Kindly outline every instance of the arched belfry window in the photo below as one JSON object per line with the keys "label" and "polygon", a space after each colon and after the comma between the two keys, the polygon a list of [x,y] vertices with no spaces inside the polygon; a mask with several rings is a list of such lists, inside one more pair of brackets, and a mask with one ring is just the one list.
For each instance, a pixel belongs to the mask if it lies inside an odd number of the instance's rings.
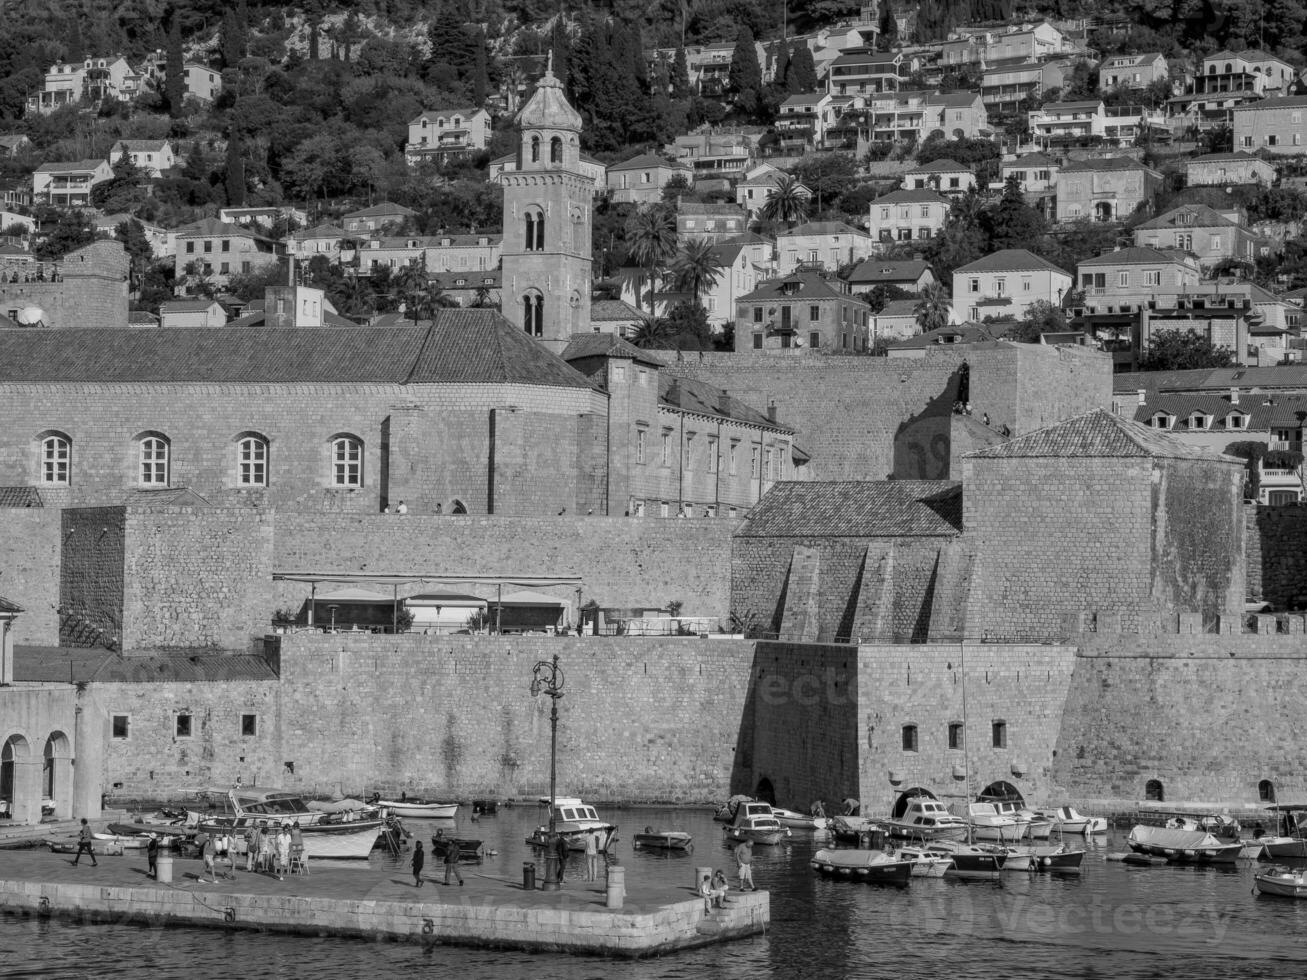
{"label": "arched belfry window", "polygon": [[539,136],[532,136],[531,141],[531,149],[530,156],[531,162],[539,162],[540,158],[540,147],[541,141]]}
{"label": "arched belfry window", "polygon": [[560,137],[554,136],[551,141],[550,154],[550,159],[552,163],[561,163],[563,160],[563,142]]}
{"label": "arched belfry window", "polygon": [[535,292],[525,294],[522,299],[523,307],[523,329],[530,336],[538,338],[543,337],[543,296]]}
{"label": "arched belfry window", "polygon": [[545,221],[544,214],[538,209],[528,209],[524,217],[524,247],[526,251],[542,251],[544,247],[544,239]]}

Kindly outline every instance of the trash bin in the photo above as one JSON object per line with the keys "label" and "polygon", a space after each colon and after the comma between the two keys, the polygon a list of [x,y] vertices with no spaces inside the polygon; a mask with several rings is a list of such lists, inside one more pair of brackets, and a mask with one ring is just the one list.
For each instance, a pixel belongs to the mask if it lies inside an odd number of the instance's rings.
{"label": "trash bin", "polygon": [[697,894],[706,894],[708,888],[711,882],[713,870],[709,867],[697,867],[695,870],[694,889]]}
{"label": "trash bin", "polygon": [[625,868],[621,866],[610,866],[608,870],[607,885],[607,895],[606,908],[611,909],[618,909],[622,908],[625,896],[624,880]]}
{"label": "trash bin", "polygon": [[523,890],[535,890],[536,884],[536,866],[534,862],[524,862],[523,867]]}
{"label": "trash bin", "polygon": [[157,872],[156,881],[162,883],[171,883],[173,880],[173,858],[171,855],[159,854],[156,860],[156,866]]}

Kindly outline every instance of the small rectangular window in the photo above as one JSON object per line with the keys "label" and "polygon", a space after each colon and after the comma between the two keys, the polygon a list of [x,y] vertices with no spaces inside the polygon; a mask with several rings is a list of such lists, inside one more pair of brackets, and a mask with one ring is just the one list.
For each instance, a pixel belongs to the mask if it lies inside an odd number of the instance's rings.
{"label": "small rectangular window", "polygon": [[192,722],[193,718],[192,714],[185,712],[179,712],[175,717],[175,736],[178,738],[189,738],[192,734]]}
{"label": "small rectangular window", "polygon": [[753,322],[757,323],[761,323],[763,319],[763,309],[760,305],[753,308]]}
{"label": "small rectangular window", "polygon": [[753,349],[763,349],[763,334],[759,332],[753,334]]}
{"label": "small rectangular window", "polygon": [[948,749],[959,750],[964,748],[964,727],[962,723],[954,723],[948,724]]}
{"label": "small rectangular window", "polygon": [[902,749],[906,752],[918,752],[918,730],[916,725],[905,725],[902,729]]}
{"label": "small rectangular window", "polygon": [[809,332],[809,347],[815,349],[820,348],[821,344],[821,336],[820,332],[814,331]]}
{"label": "small rectangular window", "polygon": [[709,473],[714,475],[718,470],[718,441],[714,438],[709,437],[707,444],[708,448],[707,467]]}
{"label": "small rectangular window", "polygon": [[253,714],[242,714],[240,723],[241,725],[241,737],[253,737],[257,735],[257,715]]}
{"label": "small rectangular window", "polygon": [[820,305],[811,305],[809,309],[809,316],[810,322],[814,322],[820,319]]}
{"label": "small rectangular window", "polygon": [[1007,747],[1007,726],[1005,721],[1000,720],[992,722],[992,744],[994,748],[1002,749]]}
{"label": "small rectangular window", "polygon": [[130,728],[130,716],[126,714],[116,714],[112,716],[111,729],[112,738],[116,740],[125,740],[129,738]]}

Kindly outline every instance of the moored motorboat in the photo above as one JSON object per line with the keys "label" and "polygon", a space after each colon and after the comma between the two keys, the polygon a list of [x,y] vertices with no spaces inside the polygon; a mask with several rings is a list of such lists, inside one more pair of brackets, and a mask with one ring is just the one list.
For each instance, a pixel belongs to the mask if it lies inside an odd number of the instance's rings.
{"label": "moored motorboat", "polygon": [[[569,850],[585,851],[587,837],[593,837],[600,852],[606,852],[616,837],[617,827],[600,819],[595,808],[576,798],[558,796],[553,799],[554,829],[565,842]],[[544,846],[549,843],[550,836],[549,818],[551,803],[550,797],[541,797],[539,801],[541,812],[541,822],[525,841],[534,846]]]}
{"label": "moored motorboat", "polygon": [[966,822],[970,829],[970,838],[980,841],[1014,842],[1024,837],[1030,826],[1030,822],[1013,815],[999,813],[994,802],[978,801],[970,803],[956,805],[952,810],[953,814]]}
{"label": "moored motorboat", "polygon": [[944,877],[947,871],[952,865],[952,858],[941,854],[932,852],[922,847],[912,846],[905,846],[897,849],[894,853],[895,858],[912,862],[911,877],[926,877],[937,878]]}
{"label": "moored motorboat", "polygon": [[1102,817],[1091,817],[1080,814],[1075,808],[1067,806],[1038,810],[1040,816],[1050,821],[1052,831],[1067,834],[1084,834],[1107,833],[1107,820]]}
{"label": "moored motorboat", "polygon": [[829,818],[827,830],[838,843],[853,846],[860,846],[865,835],[877,831],[885,831],[886,827],[882,821],[856,816],[848,816],[843,815]]}
{"label": "moored motorboat", "polygon": [[674,851],[687,851],[692,849],[693,845],[692,835],[684,831],[668,830],[656,830],[652,827],[647,826],[643,831],[633,835],[633,846],[639,848],[656,849]]}
{"label": "moored motorboat", "polygon": [[752,797],[741,795],[736,795],[731,797],[724,803],[717,807],[713,816],[714,821],[728,824],[733,823],[738,809],[741,805],[758,802]]}
{"label": "moored motorboat", "polygon": [[1299,803],[1276,804],[1266,808],[1275,813],[1277,827],[1273,835],[1261,835],[1263,847],[1263,856],[1268,859],[1296,859],[1307,858],[1307,804]]}
{"label": "moored motorboat", "polygon": [[228,792],[232,815],[201,819],[198,830],[206,833],[223,832],[233,835],[238,854],[244,851],[244,833],[254,825],[272,829],[299,823],[306,858],[368,859],[386,823],[378,816],[367,817],[354,810],[333,814],[310,809],[299,794],[275,790],[235,790]]}
{"label": "moored motorboat", "polygon": [[811,867],[822,874],[873,883],[907,886],[912,875],[913,864],[911,860],[901,859],[878,849],[840,849],[824,848],[817,851],[811,859]]}
{"label": "moored motorboat", "polygon": [[1240,842],[1226,843],[1205,831],[1162,828],[1145,825],[1135,825],[1127,838],[1127,843],[1133,851],[1146,855],[1164,857],[1173,862],[1207,864],[1232,864],[1237,861],[1243,848]]}
{"label": "moored motorboat", "polygon": [[1087,850],[1081,848],[1077,849],[1062,845],[1005,846],[1006,856],[1003,870],[1018,870],[1049,872],[1078,873]]}
{"label": "moored motorboat", "polygon": [[944,805],[937,800],[927,796],[915,796],[905,800],[901,815],[881,821],[890,834],[896,838],[929,842],[944,840],[963,841],[968,833],[968,824],[965,820],[950,813]]}
{"label": "moored motorboat", "polygon": [[456,819],[459,803],[452,803],[418,800],[391,800],[373,797],[372,804],[388,811],[393,815],[405,818],[432,819]]}
{"label": "moored motorboat", "polygon": [[948,857],[952,862],[945,876],[968,878],[993,878],[999,875],[1005,862],[1005,855],[998,853],[996,848],[973,845],[951,840],[937,840],[926,846],[927,853]]}
{"label": "moored motorboat", "polygon": [[756,844],[767,845],[776,845],[790,832],[773,816],[771,805],[755,802],[744,802],[736,808],[733,821],[726,829],[726,834],[729,839],[737,841],[749,840]]}
{"label": "moored motorboat", "polygon": [[1270,895],[1300,899],[1307,898],[1307,870],[1276,866],[1254,875],[1255,889],[1260,893]]}

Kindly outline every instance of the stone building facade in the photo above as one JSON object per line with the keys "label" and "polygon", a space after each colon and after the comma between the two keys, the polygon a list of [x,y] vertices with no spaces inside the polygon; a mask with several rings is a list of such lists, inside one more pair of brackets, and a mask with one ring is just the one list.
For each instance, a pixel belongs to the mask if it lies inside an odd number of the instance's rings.
{"label": "stone building facade", "polygon": [[42,270],[41,275],[13,272],[7,277],[0,274],[0,316],[18,322],[18,313],[33,307],[42,312],[41,326],[58,329],[82,328],[89,325],[108,328],[123,328],[127,327],[129,261],[121,244],[112,240],[100,240],[68,254],[60,262]]}

